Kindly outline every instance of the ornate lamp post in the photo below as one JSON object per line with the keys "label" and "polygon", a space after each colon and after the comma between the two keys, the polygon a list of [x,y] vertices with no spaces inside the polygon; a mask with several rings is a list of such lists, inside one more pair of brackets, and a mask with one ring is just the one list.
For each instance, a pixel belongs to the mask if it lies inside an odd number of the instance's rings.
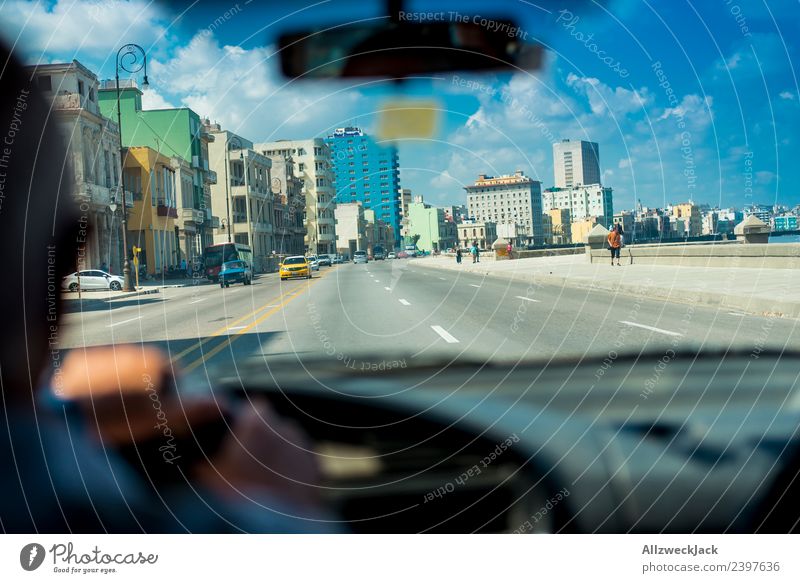
{"label": "ornate lamp post", "polygon": [[134,74],[143,69],[144,73],[142,88],[145,89],[149,86],[146,67],[147,61],[146,53],[142,47],[136,44],[125,44],[118,50],[116,58],[116,69],[115,73],[119,139],[119,146],[121,169],[122,203],[122,236],[124,253],[123,274],[124,284],[122,288],[126,291],[133,291],[131,277],[130,264],[127,245],[127,210],[124,171],[124,162],[125,150],[123,145],[121,119],[121,106],[120,81],[119,75],[120,69],[129,73]]}

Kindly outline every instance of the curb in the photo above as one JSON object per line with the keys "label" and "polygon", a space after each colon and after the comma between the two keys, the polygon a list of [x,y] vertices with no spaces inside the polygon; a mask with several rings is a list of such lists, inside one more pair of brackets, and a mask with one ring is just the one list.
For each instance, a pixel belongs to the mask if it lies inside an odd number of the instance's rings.
{"label": "curb", "polygon": [[[655,287],[648,290],[648,295],[667,301],[682,304],[700,304],[704,306],[743,311],[753,315],[792,318],[800,318],[800,301],[785,301],[769,298],[760,298],[688,289],[662,289]],[[580,279],[540,273],[509,273],[485,271],[466,271],[466,273],[529,283],[540,282],[578,289],[589,289],[636,297],[641,297],[641,286],[636,286],[585,279]],[[454,267],[416,264],[418,266],[433,269],[443,269],[451,271],[462,271]]]}

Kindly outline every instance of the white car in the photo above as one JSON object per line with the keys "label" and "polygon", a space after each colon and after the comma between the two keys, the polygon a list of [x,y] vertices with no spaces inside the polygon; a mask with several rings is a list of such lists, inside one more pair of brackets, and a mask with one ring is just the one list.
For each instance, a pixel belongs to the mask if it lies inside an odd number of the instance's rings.
{"label": "white car", "polygon": [[396,259],[397,257],[396,253],[394,252],[389,252],[387,256],[387,259]]}
{"label": "white car", "polygon": [[366,251],[360,250],[354,252],[353,259],[353,264],[358,264],[362,263],[364,264],[368,263],[369,259]]}
{"label": "white car", "polygon": [[320,268],[319,259],[317,255],[307,255],[306,258],[311,267],[312,271],[319,271]]}
{"label": "white car", "polygon": [[117,291],[122,289],[124,281],[122,277],[110,274],[100,270],[81,270],[79,279],[77,271],[64,277],[62,281],[62,288],[71,291],[83,290],[98,289],[108,289]]}

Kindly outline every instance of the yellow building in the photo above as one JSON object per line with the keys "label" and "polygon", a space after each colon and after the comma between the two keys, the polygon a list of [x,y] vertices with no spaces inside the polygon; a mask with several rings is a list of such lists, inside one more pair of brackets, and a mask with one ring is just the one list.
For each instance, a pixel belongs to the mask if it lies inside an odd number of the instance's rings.
{"label": "yellow building", "polygon": [[572,242],[571,225],[571,211],[567,208],[552,208],[547,213],[550,218],[551,222],[552,244],[568,244]]}
{"label": "yellow building", "polygon": [[572,242],[575,243],[580,243],[585,242],[586,237],[596,224],[604,222],[601,217],[590,217],[586,219],[578,221],[573,221],[570,226]]}
{"label": "yellow building", "polygon": [[176,182],[176,169],[180,169],[180,163],[148,147],[129,147],[124,160],[124,178],[125,188],[130,194],[133,204],[128,211],[127,241],[129,250],[134,246],[141,248],[139,255],[139,263],[146,266],[147,273],[153,275],[162,273],[171,267],[176,268],[180,267],[178,236],[175,221],[177,217]]}
{"label": "yellow building", "polygon": [[672,205],[673,219],[682,219],[684,224],[683,231],[677,235],[684,236],[694,237],[702,235],[703,228],[702,225],[702,215],[699,207],[691,202]]}

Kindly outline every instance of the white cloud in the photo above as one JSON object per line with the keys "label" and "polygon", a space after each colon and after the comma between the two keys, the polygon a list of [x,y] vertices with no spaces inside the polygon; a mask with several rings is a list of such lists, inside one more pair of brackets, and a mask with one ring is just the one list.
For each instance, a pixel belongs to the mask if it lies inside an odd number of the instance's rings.
{"label": "white cloud", "polygon": [[361,95],[356,91],[336,92],[336,85],[329,89],[325,85],[288,84],[274,72],[277,68],[271,47],[256,47],[248,50],[237,46],[220,46],[213,35],[199,33],[185,46],[173,52],[173,57],[164,62],[152,60],[152,82],[166,93],[178,97],[182,104],[253,141],[264,141],[273,139],[310,137],[327,133],[331,128],[347,124],[358,112],[373,111],[375,107],[361,102]]}
{"label": "white cloud", "polygon": [[158,4],[144,0],[109,0],[101,2],[89,0],[58,0],[53,4],[20,0],[13,0],[2,3],[3,18],[0,22],[0,29],[6,39],[17,40],[30,59],[37,61],[41,53],[73,55],[80,51],[94,51],[106,54],[113,60],[113,51],[133,38],[146,49],[166,33],[164,19]]}
{"label": "white cloud", "polygon": [[786,100],[793,100],[796,98],[795,94],[789,91],[782,91],[779,95],[780,98]]}
{"label": "white cloud", "polygon": [[143,92],[142,99],[142,106],[144,110],[162,109],[175,108],[174,104],[167,100],[155,89],[151,88]]}
{"label": "white cloud", "polygon": [[640,112],[647,106],[652,103],[653,99],[647,88],[643,87],[637,90],[632,90],[619,86],[613,88],[603,83],[596,78],[578,76],[571,72],[567,77],[567,84],[578,92],[582,93],[588,97],[591,110],[594,114],[602,114],[609,113],[614,116]]}

